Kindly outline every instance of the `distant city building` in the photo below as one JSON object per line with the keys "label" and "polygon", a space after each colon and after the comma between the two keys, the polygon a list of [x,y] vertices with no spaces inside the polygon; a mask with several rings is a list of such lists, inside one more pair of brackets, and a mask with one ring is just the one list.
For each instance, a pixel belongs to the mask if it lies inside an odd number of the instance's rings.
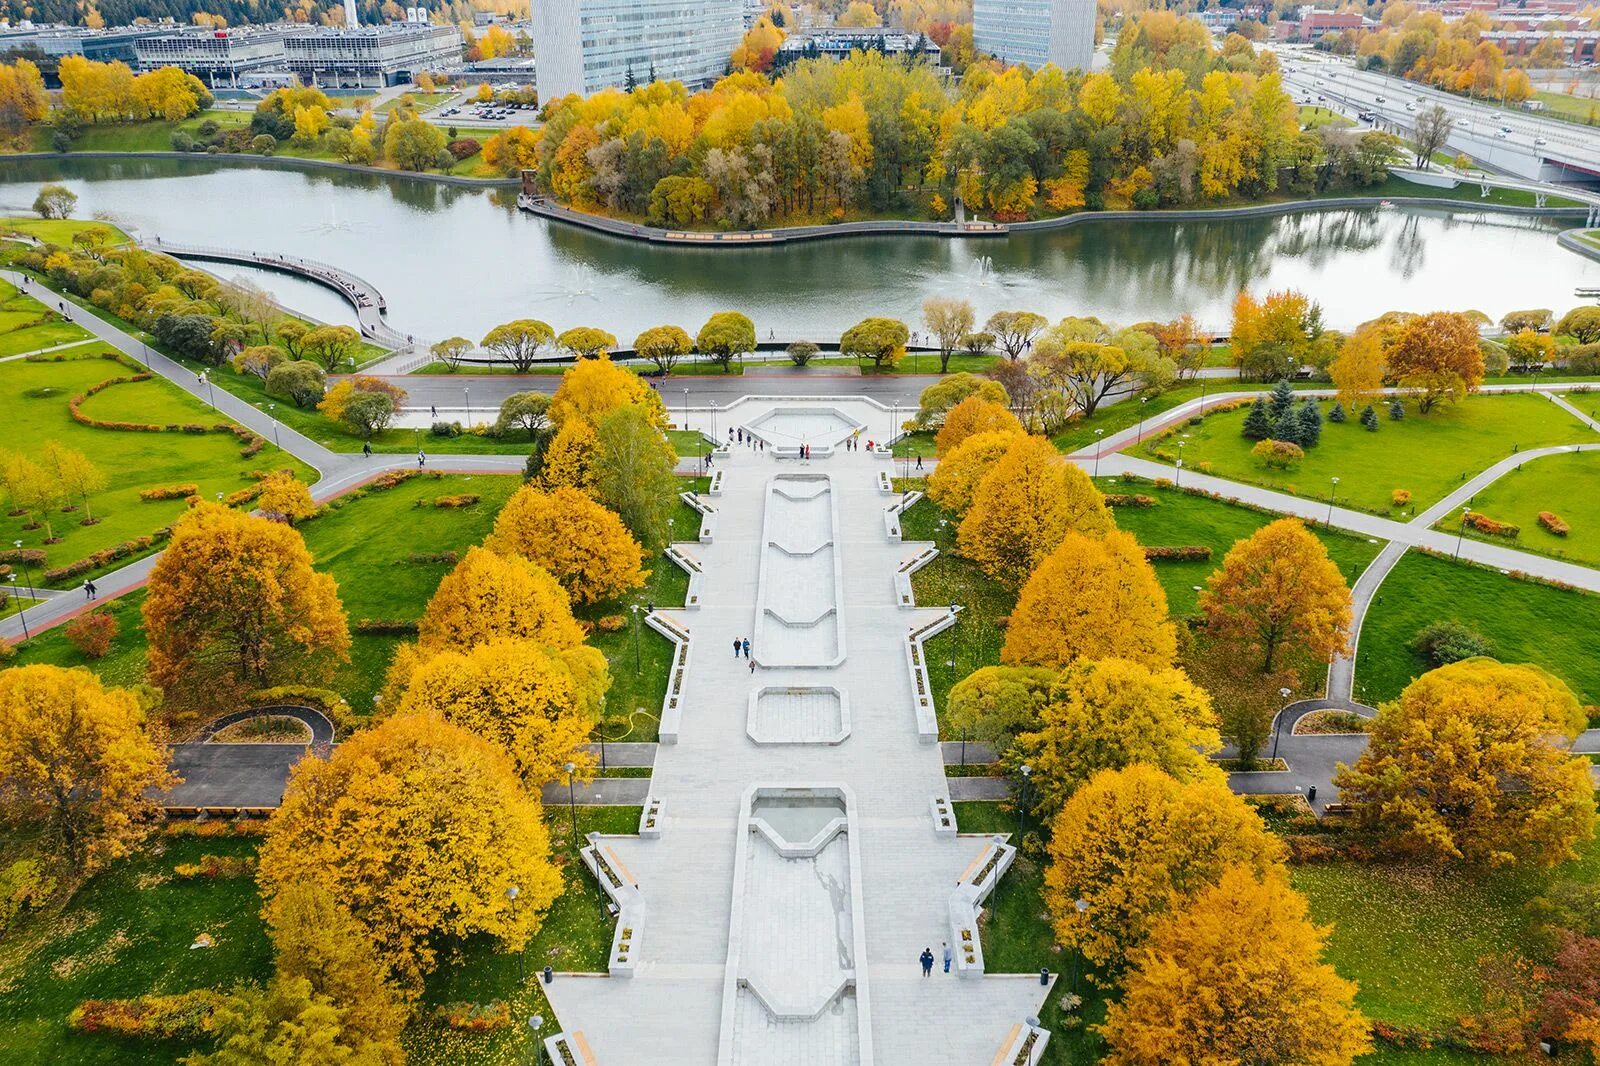
{"label": "distant city building", "polygon": [[0,29],[0,60],[9,61],[24,57],[39,66],[48,87],[59,87],[58,71],[60,60],[68,55],[80,55],[91,60],[102,62],[122,61],[132,67],[137,64],[136,44],[139,40],[171,31],[157,26],[94,30],[74,27],[23,27]]}
{"label": "distant city building", "polygon": [[223,29],[183,28],[140,39],[135,43],[139,68],[146,71],[172,65],[193,74],[212,87],[238,87],[240,77],[247,73],[286,68],[285,40],[314,32],[314,28],[297,26],[266,26]]}
{"label": "distant city building", "polygon": [[1492,30],[1482,33],[1481,39],[1493,43],[1502,49],[1506,57],[1519,57],[1528,55],[1544,39],[1553,38],[1560,43],[1568,61],[1575,64],[1587,64],[1595,61],[1600,44],[1600,31],[1576,30],[1540,31],[1504,31]]}
{"label": "distant city building", "polygon": [[1240,15],[1238,10],[1234,8],[1211,8],[1209,9],[1190,13],[1190,17],[1199,21],[1209,29],[1215,32],[1231,29],[1238,22]]}
{"label": "distant city building", "polygon": [[460,65],[463,55],[463,40],[457,27],[414,22],[354,29],[323,29],[287,38],[284,42],[288,68],[305,84],[332,87],[374,87],[409,82],[420,73]]}
{"label": "distant city building", "polygon": [[1356,13],[1319,12],[1303,8],[1299,20],[1280,19],[1273,27],[1274,39],[1282,41],[1314,42],[1329,34],[1359,29],[1366,25],[1377,25]]}
{"label": "distant city building", "polygon": [[992,54],[1007,64],[1021,64],[1033,69],[1052,63],[1063,69],[1077,68],[1088,71],[1092,60],[1097,10],[1096,0],[974,0],[973,26],[975,47],[981,52]]}
{"label": "distant city building", "polygon": [[865,28],[828,27],[794,33],[784,39],[778,50],[779,56],[787,59],[824,56],[842,58],[856,51],[880,51],[890,55],[901,55],[912,52],[927,53],[936,60],[940,52],[938,45],[929,37],[921,33],[881,27]]}
{"label": "distant city building", "polygon": [[630,76],[638,85],[654,80],[680,80],[692,89],[708,85],[723,75],[743,32],[743,0],[537,0],[532,6],[532,41],[537,63],[537,87],[541,101],[626,85]]}

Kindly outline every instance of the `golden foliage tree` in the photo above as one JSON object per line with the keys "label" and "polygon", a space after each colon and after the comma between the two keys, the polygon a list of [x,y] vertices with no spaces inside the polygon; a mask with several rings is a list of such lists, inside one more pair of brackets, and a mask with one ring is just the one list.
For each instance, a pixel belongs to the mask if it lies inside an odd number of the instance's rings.
{"label": "golden foliage tree", "polygon": [[39,824],[75,867],[90,868],[125,854],[145,835],[157,812],[146,793],[169,787],[175,780],[166,767],[166,752],[146,734],[141,704],[127,689],[107,688],[90,671],[35,664],[0,671],[0,809],[19,822]]}
{"label": "golden foliage tree", "polygon": [[261,481],[261,492],[256,501],[256,506],[263,514],[293,524],[316,514],[317,507],[306,484],[287,471],[275,471]]}
{"label": "golden foliage tree", "polygon": [[[1072,796],[1053,821],[1043,895],[1059,944],[1080,950],[1097,967],[1116,972],[1143,943],[1153,922],[1219,879],[1230,866],[1243,866],[1260,875],[1280,860],[1281,847],[1252,810],[1221,781],[1180,782],[1154,767],[1135,764],[1124,769],[1100,771]],[[1081,911],[1075,903],[1081,899],[1088,904]]]}
{"label": "golden foliage tree", "polygon": [[586,493],[592,493],[595,481],[595,463],[598,441],[595,430],[590,423],[580,418],[571,418],[554,434],[544,451],[539,481],[547,489],[571,488]]}
{"label": "golden foliage tree", "polygon": [[1221,749],[1216,717],[1207,694],[1178,669],[1154,669],[1125,659],[1111,658],[1094,661],[1079,660],[1062,671],[1038,717],[1036,729],[1019,734],[1013,760],[1031,764],[1036,807],[1043,817],[1053,816],[1079,787],[1101,770],[1120,769],[1134,763],[1155,767],[1182,781],[1221,781],[1223,776],[1207,756]]}
{"label": "golden foliage tree", "polygon": [[595,761],[583,748],[598,722],[610,678],[603,654],[586,645],[557,650],[525,640],[500,640],[475,646],[469,651],[443,650],[417,664],[397,708],[400,713],[431,713],[490,741],[509,756],[524,785],[531,790],[562,777],[564,764],[574,762],[586,776]]}
{"label": "golden foliage tree", "polygon": [[406,1017],[386,979],[384,968],[366,931],[324,885],[301,880],[284,884],[266,908],[265,915],[278,975],[307,980],[312,993],[344,1012],[341,1021],[344,1031],[358,1034],[377,1048],[395,1048]]}
{"label": "golden foliage tree", "polygon": [[1036,436],[1018,437],[976,485],[972,502],[958,530],[959,550],[992,577],[1011,587],[1019,587],[1070,530],[1093,536],[1109,532],[1115,527],[1102,497],[1084,472],[1060,455],[1047,438]]}
{"label": "golden foliage tree", "polygon": [[641,568],[642,549],[615,513],[574,488],[559,488],[547,493],[526,484],[502,508],[486,546],[495,551],[522,556],[544,568],[560,583],[574,602],[584,604],[610,599],[642,586],[649,573]]}
{"label": "golden foliage tree", "polygon": [[1481,384],[1485,373],[1484,357],[1478,342],[1478,325],[1469,314],[1462,312],[1434,312],[1412,318],[1399,327],[1387,352],[1388,376],[1402,387],[1417,394],[1420,413],[1426,413],[1440,401],[1458,402]]}
{"label": "golden foliage tree", "polygon": [[1019,420],[1003,405],[981,395],[972,395],[958,403],[947,412],[945,420],[936,437],[936,451],[942,458],[967,439],[978,434],[1000,432],[1019,434],[1025,432]]}
{"label": "golden foliage tree", "polygon": [[1030,576],[1011,615],[1001,656],[1004,663],[1061,668],[1079,659],[1123,658],[1157,670],[1170,667],[1176,653],[1176,634],[1167,617],[1166,597],[1140,546],[1130,534],[1114,530],[1099,538],[1070,531]]}
{"label": "golden foliage tree", "polygon": [[1338,401],[1357,408],[1371,403],[1380,396],[1386,368],[1381,328],[1370,325],[1359,329],[1344,340],[1328,369],[1331,378],[1338,391]]}
{"label": "golden foliage tree", "polygon": [[1237,543],[1228,552],[1221,567],[1208,580],[1208,588],[1198,597],[1209,634],[1223,640],[1235,640],[1256,651],[1262,674],[1271,673],[1282,655],[1302,655],[1325,665],[1347,648],[1351,622],[1351,593],[1337,566],[1328,557],[1324,545],[1295,517],[1272,522]]}
{"label": "golden foliage tree", "polygon": [[349,1009],[336,1006],[325,996],[317,995],[308,979],[278,973],[264,986],[245,984],[226,995],[208,1020],[207,1030],[215,1039],[215,1051],[191,1054],[182,1060],[184,1066],[255,1066],[262,1063],[337,1063],[341,1066],[397,1066],[404,1061],[398,1042],[377,1043],[348,1023]]}
{"label": "golden foliage tree", "polygon": [[1381,707],[1368,746],[1354,766],[1342,770],[1336,778],[1343,800],[1353,806],[1361,823],[1383,835],[1394,849],[1436,861],[1462,860],[1491,867],[1527,863],[1546,867],[1575,857],[1574,845],[1590,840],[1594,827],[1594,799],[1587,761],[1572,758],[1553,738],[1574,739],[1587,723],[1584,710],[1565,683],[1536,667],[1475,658],[1438,668],[1413,681],[1396,700]]}
{"label": "golden foliage tree", "polygon": [[608,414],[624,405],[639,405],[647,413],[650,424],[663,431],[668,427],[667,415],[659,396],[645,381],[631,371],[617,366],[603,353],[594,358],[582,359],[564,373],[551,402],[550,418],[559,427],[565,427],[569,420],[579,419],[594,427]]}
{"label": "golden foliage tree", "polygon": [[1152,926],[1147,945],[1136,954],[1121,1000],[1111,1005],[1101,1030],[1111,1050],[1105,1061],[1112,1066],[1168,1066],[1173,1063],[1226,1063],[1269,1062],[1299,1066],[1348,1066],[1372,1048],[1367,1022],[1354,1005],[1355,986],[1322,960],[1329,930],[1311,924],[1305,899],[1293,890],[1281,869],[1260,878],[1250,870],[1236,866]]}
{"label": "golden foliage tree", "polygon": [[142,613],[149,645],[148,674],[150,682],[164,690],[168,704],[179,706],[223,706],[249,689],[291,682],[314,683],[327,679],[336,662],[348,659],[349,634],[334,578],[312,570],[312,558],[298,532],[282,524],[203,501],[176,524],[170,543],[153,568]]}
{"label": "golden foliage tree", "polygon": [[981,432],[968,436],[942,457],[928,479],[928,497],[942,509],[961,515],[970,507],[977,485],[1020,434],[1021,430],[1002,430],[993,432]]}
{"label": "golden foliage tree", "polygon": [[947,701],[946,714],[953,735],[983,743],[1000,752],[1008,751],[1019,733],[1037,728],[1040,711],[1049,697],[1057,675],[1052,670],[1034,667],[988,666],[975,671],[952,687]]}
{"label": "golden foliage tree", "polygon": [[458,648],[462,650],[500,638],[524,639],[558,648],[570,648],[583,643],[583,633],[572,615],[569,597],[549,571],[520,557],[503,555],[484,547],[473,547],[441,581],[418,624],[419,644],[428,649]]}
{"label": "golden foliage tree", "polygon": [[[563,885],[550,859],[548,838],[538,801],[523,790],[507,757],[489,742],[431,715],[400,715],[341,743],[329,759],[307,758],[297,764],[260,850],[258,876],[269,903],[290,883],[305,882],[321,886],[342,903],[373,939],[384,965],[406,992],[414,992],[434,963],[434,937],[486,934],[498,939],[504,950],[518,951],[538,928]],[[508,887],[519,889],[516,899],[507,898]]]}

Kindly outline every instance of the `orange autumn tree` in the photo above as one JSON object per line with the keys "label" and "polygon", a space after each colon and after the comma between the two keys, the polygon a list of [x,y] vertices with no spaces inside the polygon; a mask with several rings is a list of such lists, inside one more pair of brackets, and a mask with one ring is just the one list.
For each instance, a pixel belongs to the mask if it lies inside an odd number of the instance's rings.
{"label": "orange autumn tree", "polygon": [[1176,632],[1167,618],[1166,596],[1141,548],[1131,534],[1114,530],[1099,538],[1069,531],[1030,576],[1010,617],[1000,659],[1007,664],[1062,668],[1079,659],[1123,658],[1157,671],[1171,666],[1176,653]]}
{"label": "orange autumn tree", "polygon": [[961,553],[974,561],[986,574],[1011,587],[1018,587],[1069,531],[1101,536],[1115,527],[1101,495],[1081,469],[1064,458],[1046,437],[1024,436],[1016,438],[979,482],[957,535]]}
{"label": "orange autumn tree", "polygon": [[262,480],[260,493],[255,502],[257,509],[267,516],[292,524],[314,515],[318,508],[305,484],[288,471],[275,471]]}
{"label": "orange autumn tree", "polygon": [[1593,838],[1594,798],[1588,763],[1571,757],[1567,748],[1587,723],[1585,710],[1563,682],[1535,666],[1502,664],[1487,658],[1473,658],[1434,669],[1412,682],[1395,701],[1383,705],[1373,725],[1371,741],[1355,765],[1341,770],[1334,780],[1362,825],[1376,832],[1392,850],[1438,862],[1461,861],[1484,866],[1553,865],[1576,857],[1575,846]]}
{"label": "orange autumn tree", "polygon": [[1434,312],[1412,318],[1399,327],[1387,352],[1387,372],[1391,380],[1417,396],[1420,413],[1427,414],[1440,400],[1457,403],[1481,384],[1486,371],[1476,320],[1468,313]]}
{"label": "orange autumn tree", "polygon": [[[329,759],[308,758],[297,763],[259,853],[258,879],[270,906],[284,887],[300,881],[323,887],[364,927],[403,994],[419,993],[423,976],[433,969],[437,939],[487,934],[505,951],[518,951],[541,926],[546,913],[562,889],[561,875],[552,863],[539,801],[522,788],[507,757],[487,741],[429,714],[396,716],[339,744]],[[509,885],[519,888],[515,900],[507,897]]]}
{"label": "orange autumn tree", "polygon": [[1338,391],[1338,401],[1354,408],[1374,402],[1381,394],[1386,367],[1383,343],[1384,330],[1377,325],[1369,324],[1358,329],[1344,340],[1336,356],[1328,368],[1330,376]]}
{"label": "orange autumn tree", "polygon": [[606,415],[624,406],[637,405],[647,412],[651,424],[659,429],[667,429],[667,415],[659,395],[637,374],[613,364],[604,353],[594,358],[582,359],[565,372],[551,402],[548,416],[557,427],[565,428],[570,420],[578,419],[595,428]]}
{"label": "orange autumn tree", "polygon": [[1021,433],[1020,429],[976,433],[966,437],[942,457],[928,479],[928,496],[939,507],[960,516],[970,507],[977,485]]}
{"label": "orange autumn tree", "polygon": [[936,449],[939,456],[945,456],[968,438],[978,434],[1001,432],[1020,434],[1025,431],[1018,419],[1003,405],[980,395],[972,395],[958,403],[946,413],[944,422],[936,437]]}
{"label": "orange autumn tree", "polygon": [[465,651],[441,650],[416,665],[397,709],[400,714],[431,713],[490,741],[509,756],[521,781],[529,791],[564,777],[563,764],[576,763],[585,778],[596,761],[584,748],[599,721],[604,698],[611,681],[603,653],[586,645],[557,650],[525,640],[496,640]]}
{"label": "orange autumn tree", "polygon": [[554,435],[544,449],[539,477],[540,484],[548,490],[570,488],[585,493],[592,493],[596,478],[595,465],[599,442],[594,427],[582,418],[569,418]]}
{"label": "orange autumn tree", "polygon": [[641,568],[642,549],[615,513],[575,488],[559,488],[547,493],[526,484],[503,507],[485,546],[494,551],[522,556],[547,570],[559,582],[576,604],[587,604],[610,599],[642,586],[650,573]]}
{"label": "orange autumn tree", "polygon": [[1280,658],[1302,656],[1326,665],[1348,646],[1351,621],[1351,593],[1337,566],[1328,557],[1324,545],[1296,518],[1283,518],[1264,526],[1231,548],[1218,571],[1212,574],[1198,600],[1210,635],[1244,644],[1259,657],[1261,674],[1270,674]]}
{"label": "orange autumn tree", "polygon": [[350,639],[335,580],[312,569],[312,557],[299,533],[286,525],[203,501],[176,523],[170,543],[152,569],[142,614],[149,647],[148,680],[164,691],[167,704],[180,707],[223,707],[238,701],[246,690],[288,683],[318,683],[326,680],[337,663],[348,659]]}
{"label": "orange autumn tree", "polygon": [[131,691],[106,687],[88,669],[35,664],[0,671],[0,764],[5,768],[0,780],[0,809],[20,824],[38,825],[75,870],[91,870],[128,853],[155,825],[160,812],[149,793],[170,787],[176,780],[167,768],[166,751],[146,733],[144,709]]}
{"label": "orange autumn tree", "polygon": [[[1142,946],[1154,922],[1221,878],[1227,869],[1241,865],[1259,874],[1280,863],[1283,848],[1250,807],[1217,779],[1184,783],[1153,767],[1135,764],[1122,769],[1101,771],[1073,794],[1053,821],[1043,896],[1059,944],[1080,950],[1093,965],[1115,973]],[[1088,905],[1080,911],[1075,902],[1081,899]]]}
{"label": "orange autumn tree", "polygon": [[1367,1021],[1353,1004],[1356,988],[1322,959],[1331,927],[1319,927],[1310,922],[1306,900],[1292,889],[1282,869],[1270,869],[1263,878],[1245,867],[1234,867],[1155,923],[1145,946],[1135,954],[1121,999],[1110,1006],[1102,1030],[1109,1047],[1108,1066],[1168,1066],[1173,1063],[1241,1063],[1263,1061],[1311,1066],[1348,1066],[1373,1047]]}

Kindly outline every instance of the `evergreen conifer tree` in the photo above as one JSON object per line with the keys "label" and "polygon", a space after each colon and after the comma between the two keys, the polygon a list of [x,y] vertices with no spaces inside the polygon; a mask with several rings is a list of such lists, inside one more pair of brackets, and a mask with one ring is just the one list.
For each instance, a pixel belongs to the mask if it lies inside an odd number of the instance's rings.
{"label": "evergreen conifer tree", "polygon": [[1391,420],[1398,421],[1403,420],[1405,416],[1403,405],[1399,399],[1396,398],[1390,401],[1389,410],[1389,416]]}
{"label": "evergreen conifer tree", "polygon": [[1258,440],[1267,439],[1273,435],[1273,422],[1268,414],[1266,402],[1258,397],[1253,404],[1242,426],[1242,435],[1249,439]]}
{"label": "evergreen conifer tree", "polygon": [[1379,420],[1373,407],[1369,405],[1364,408],[1361,414],[1360,419],[1361,424],[1369,431],[1376,432],[1379,427]]}
{"label": "evergreen conifer tree", "polygon": [[1330,409],[1328,416],[1328,421],[1337,424],[1341,424],[1347,421],[1347,414],[1342,402],[1335,400]]}
{"label": "evergreen conifer tree", "polygon": [[1316,401],[1309,399],[1300,405],[1295,417],[1298,433],[1297,443],[1303,448],[1313,448],[1319,443],[1322,430],[1322,417]]}
{"label": "evergreen conifer tree", "polygon": [[1295,402],[1295,393],[1288,379],[1280,379],[1271,394],[1269,402],[1269,413],[1275,425],[1281,423],[1285,417],[1291,413]]}

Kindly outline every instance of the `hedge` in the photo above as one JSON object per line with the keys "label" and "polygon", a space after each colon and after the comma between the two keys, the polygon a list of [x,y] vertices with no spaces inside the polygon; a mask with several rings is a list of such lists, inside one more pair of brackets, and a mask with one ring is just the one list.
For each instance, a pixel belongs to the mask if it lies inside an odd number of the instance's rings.
{"label": "hedge", "polygon": [[1538,524],[1553,534],[1562,537],[1568,536],[1570,530],[1569,525],[1557,514],[1547,511],[1541,511],[1538,515]]}
{"label": "hedge", "polygon": [[180,484],[154,487],[140,491],[139,495],[141,500],[148,501],[158,501],[190,497],[198,493],[199,487],[197,483]]}
{"label": "hedge", "polygon": [[1105,504],[1114,508],[1148,508],[1158,506],[1158,501],[1155,497],[1143,494],[1105,494],[1104,499]]}
{"label": "hedge", "polygon": [[156,544],[170,538],[172,530],[170,526],[158,530],[150,535],[138,537],[106,549],[102,549],[64,566],[45,570],[42,579],[46,584],[77,577],[83,574],[106,566],[113,562],[147,550]]}
{"label": "hedge", "polygon": [[1183,546],[1144,546],[1145,558],[1149,561],[1206,561],[1212,559],[1213,549],[1207,545],[1187,545]]}
{"label": "hedge", "polygon": [[161,1040],[172,1039],[198,1040],[209,1033],[211,1016],[224,999],[221,994],[209,989],[201,989],[173,995],[140,996],[130,999],[85,1000],[69,1014],[68,1024],[71,1028],[88,1033],[100,1032]]}
{"label": "hedge", "polygon": [[465,494],[443,495],[435,498],[433,506],[437,508],[458,508],[470,506],[479,502],[481,498],[479,494],[463,493]]}
{"label": "hedge", "polygon": [[1520,527],[1516,524],[1501,522],[1481,513],[1469,510],[1464,517],[1465,524],[1474,531],[1488,535],[1512,539],[1518,537],[1520,533]]}
{"label": "hedge", "polygon": [[419,624],[416,620],[383,619],[362,619],[356,622],[354,629],[357,633],[372,635],[399,635],[412,636],[417,635]]}

